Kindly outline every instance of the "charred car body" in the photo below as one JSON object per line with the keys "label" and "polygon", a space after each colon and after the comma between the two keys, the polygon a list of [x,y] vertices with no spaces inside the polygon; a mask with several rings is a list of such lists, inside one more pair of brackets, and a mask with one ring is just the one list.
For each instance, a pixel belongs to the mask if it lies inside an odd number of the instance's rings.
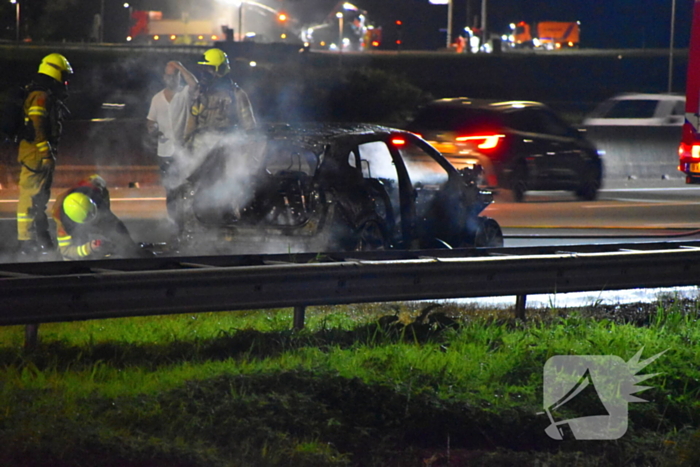
{"label": "charred car body", "polygon": [[478,169],[457,170],[432,146],[411,133],[375,125],[276,125],[231,144],[222,143],[209,154],[176,191],[182,251],[221,253],[328,251],[348,251],[396,248],[409,249],[473,246],[503,246],[501,229],[495,220],[478,216],[492,201],[492,194],[477,187]]}

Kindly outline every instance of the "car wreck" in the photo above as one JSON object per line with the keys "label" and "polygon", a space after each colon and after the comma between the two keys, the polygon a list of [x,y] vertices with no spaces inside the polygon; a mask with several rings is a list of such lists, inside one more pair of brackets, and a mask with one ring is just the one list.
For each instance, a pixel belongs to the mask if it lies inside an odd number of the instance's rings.
{"label": "car wreck", "polygon": [[434,148],[419,137],[406,131],[370,124],[341,125],[321,124],[300,124],[296,125],[273,125],[232,141],[219,143],[174,191],[181,253],[224,254],[314,252],[471,247],[499,247],[503,245],[502,231],[495,220],[479,215],[493,200],[492,193],[477,186],[480,167],[457,170]]}

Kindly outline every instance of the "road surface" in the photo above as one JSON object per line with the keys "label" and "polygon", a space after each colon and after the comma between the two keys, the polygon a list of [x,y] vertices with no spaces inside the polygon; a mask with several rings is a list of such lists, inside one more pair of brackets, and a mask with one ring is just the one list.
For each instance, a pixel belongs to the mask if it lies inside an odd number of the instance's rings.
{"label": "road surface", "polygon": [[[506,246],[547,245],[579,243],[650,241],[683,238],[700,238],[700,186],[686,185],[682,179],[608,182],[596,201],[580,201],[570,192],[529,192],[524,203],[510,202],[507,193],[497,195],[495,202],[485,210],[484,214],[497,220],[503,228]],[[113,210],[129,227],[135,240],[143,242],[167,242],[172,231],[166,214],[164,191],[161,186],[146,186],[138,188],[111,188]],[[17,190],[0,190],[0,233],[3,239],[1,251],[7,253],[13,251],[16,234],[15,212],[17,199]]]}

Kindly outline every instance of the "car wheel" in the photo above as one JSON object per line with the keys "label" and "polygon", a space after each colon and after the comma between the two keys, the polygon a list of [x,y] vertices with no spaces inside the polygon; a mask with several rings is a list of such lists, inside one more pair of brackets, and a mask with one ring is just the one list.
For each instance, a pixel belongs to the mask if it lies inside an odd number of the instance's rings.
{"label": "car wheel", "polygon": [[527,170],[523,163],[519,163],[514,169],[512,174],[511,179],[510,187],[513,195],[513,199],[517,202],[523,202],[525,197],[525,193],[528,189],[527,184]]}
{"label": "car wheel", "polygon": [[586,178],[582,184],[575,192],[576,195],[579,199],[587,201],[594,201],[597,197],[598,191],[600,187],[599,177],[595,175],[591,175]]}
{"label": "car wheel", "polygon": [[361,223],[359,227],[354,232],[354,247],[350,249],[353,251],[366,251],[383,250],[388,248],[388,244],[386,240],[385,230],[381,221],[377,219],[370,219]]}
{"label": "car wheel", "polygon": [[498,223],[494,219],[486,217],[477,217],[477,227],[474,235],[473,244],[474,247],[503,247],[504,243],[502,231]]}

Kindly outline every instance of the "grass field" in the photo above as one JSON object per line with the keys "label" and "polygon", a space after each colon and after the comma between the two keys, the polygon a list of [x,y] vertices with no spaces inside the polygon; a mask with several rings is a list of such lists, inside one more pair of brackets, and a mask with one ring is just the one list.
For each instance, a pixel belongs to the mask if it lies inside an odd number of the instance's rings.
{"label": "grass field", "polygon": [[[292,310],[279,310],[121,319],[40,325],[40,347],[30,352],[23,349],[24,327],[0,327],[0,466],[229,466],[252,465],[327,466],[608,465],[671,466],[700,465],[700,326],[696,302],[660,299],[658,304],[583,308],[575,310],[531,309],[529,322],[514,321],[508,310],[489,310],[451,305],[391,304],[312,308],[307,311],[307,329],[291,332]],[[627,361],[643,348],[642,359],[667,351],[642,373],[661,373],[644,383],[652,388],[638,395],[651,402],[630,404],[629,427],[624,437],[613,441],[551,440],[543,431],[550,421],[542,412],[542,377],[545,361],[555,355],[616,355]],[[564,410],[572,418],[586,408],[587,400]]]}

